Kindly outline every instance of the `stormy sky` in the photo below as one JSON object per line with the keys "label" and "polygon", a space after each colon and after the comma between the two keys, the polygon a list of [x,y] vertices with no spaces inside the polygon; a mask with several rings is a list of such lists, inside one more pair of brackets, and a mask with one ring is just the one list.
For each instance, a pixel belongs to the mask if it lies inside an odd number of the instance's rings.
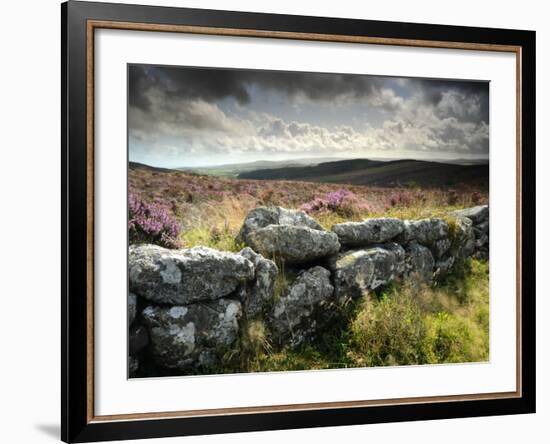
{"label": "stormy sky", "polygon": [[201,166],[262,160],[281,160],[312,157],[452,159],[457,158],[487,158],[489,150],[489,83],[483,82],[423,79],[344,74],[270,71],[130,65],[128,75],[128,123],[130,160],[165,167]]}

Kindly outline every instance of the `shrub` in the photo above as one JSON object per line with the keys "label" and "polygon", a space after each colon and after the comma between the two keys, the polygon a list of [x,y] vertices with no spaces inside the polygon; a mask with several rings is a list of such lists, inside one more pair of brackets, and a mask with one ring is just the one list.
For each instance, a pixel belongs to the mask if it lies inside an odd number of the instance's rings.
{"label": "shrub", "polygon": [[482,203],[483,199],[482,195],[478,191],[474,191],[471,196],[471,200],[474,205],[478,205]]}
{"label": "shrub", "polygon": [[414,200],[414,197],[412,192],[408,190],[398,190],[400,191],[395,191],[390,194],[389,199],[389,204],[391,207],[400,206],[407,206],[412,204]]}
{"label": "shrub", "polygon": [[453,189],[452,189],[448,191],[447,200],[448,205],[457,205],[459,201],[459,195],[457,191]]}
{"label": "shrub", "polygon": [[145,202],[141,197],[130,190],[128,200],[128,215],[129,219],[128,223],[129,239],[129,243],[151,243],[170,248],[178,248],[180,245],[179,236],[181,229],[180,225],[164,206],[156,203]]}
{"label": "shrub", "polygon": [[309,214],[329,211],[347,217],[352,217],[361,214],[366,214],[381,210],[380,209],[366,201],[347,189],[340,189],[333,192],[329,192],[317,197],[301,206],[301,210]]}

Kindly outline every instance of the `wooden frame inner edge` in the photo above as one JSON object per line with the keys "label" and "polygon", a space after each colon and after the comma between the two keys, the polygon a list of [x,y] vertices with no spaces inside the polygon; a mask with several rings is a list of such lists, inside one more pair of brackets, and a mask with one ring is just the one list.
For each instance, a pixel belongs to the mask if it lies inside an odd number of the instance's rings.
{"label": "wooden frame inner edge", "polygon": [[[512,45],[440,41],[308,33],[244,29],[124,22],[120,21],[88,20],[86,29],[87,37],[86,53],[87,67],[87,126],[86,130],[87,138],[86,154],[87,160],[87,309],[87,423],[133,420],[177,418],[300,411],[412,404],[518,398],[522,397],[522,310],[521,266],[522,250],[521,234],[522,224],[521,190],[522,184],[521,157],[522,149],[522,76],[522,46]],[[349,401],[209,409],[105,415],[96,416],[94,412],[94,233],[94,32],[96,28],[142,31],[187,33],[194,34],[268,38],[349,43],[471,50],[515,53],[516,59],[516,315],[516,391],[491,393],[416,397],[375,400]]]}

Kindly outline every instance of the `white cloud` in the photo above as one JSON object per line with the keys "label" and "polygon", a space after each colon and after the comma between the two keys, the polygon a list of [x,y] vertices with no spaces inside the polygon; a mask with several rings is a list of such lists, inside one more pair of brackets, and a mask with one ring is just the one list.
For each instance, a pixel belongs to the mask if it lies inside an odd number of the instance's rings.
{"label": "white cloud", "polygon": [[180,155],[194,153],[256,154],[268,156],[272,154],[296,154],[357,156],[370,155],[374,152],[385,154],[390,151],[401,152],[408,151],[432,153],[471,153],[484,154],[488,152],[489,131],[488,124],[478,119],[481,106],[480,97],[451,90],[443,92],[437,104],[427,102],[419,92],[406,99],[400,96],[391,88],[381,88],[364,100],[366,105],[386,118],[380,126],[373,126],[367,121],[362,125],[323,126],[303,121],[287,120],[265,112],[257,112],[244,106],[233,108],[234,112],[224,111],[215,103],[202,100],[168,96],[158,89],[152,88],[146,93],[150,104],[148,109],[130,107],[129,113],[130,141],[146,145],[157,154],[176,158]]}

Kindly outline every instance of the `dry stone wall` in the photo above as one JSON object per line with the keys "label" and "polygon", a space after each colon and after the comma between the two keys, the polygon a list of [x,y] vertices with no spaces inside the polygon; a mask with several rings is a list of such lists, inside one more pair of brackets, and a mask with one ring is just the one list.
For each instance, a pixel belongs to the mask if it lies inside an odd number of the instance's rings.
{"label": "dry stone wall", "polygon": [[237,239],[247,246],[238,253],[222,252],[204,247],[172,250],[153,245],[131,245],[129,252],[129,293],[128,302],[129,336],[129,372],[131,376],[152,376],[160,373],[179,374],[216,369],[230,350],[238,351],[240,340],[250,322],[261,321],[268,331],[270,342],[278,347],[299,348],[336,320],[339,309],[350,299],[356,299],[397,279],[415,279],[429,282],[449,272],[458,261],[471,256],[484,259],[489,259],[489,206],[479,206],[450,213],[447,218],[434,218],[418,220],[402,220],[394,218],[372,218],[359,222],[338,223],[329,232],[304,212],[279,208],[256,208],[247,215]]}

